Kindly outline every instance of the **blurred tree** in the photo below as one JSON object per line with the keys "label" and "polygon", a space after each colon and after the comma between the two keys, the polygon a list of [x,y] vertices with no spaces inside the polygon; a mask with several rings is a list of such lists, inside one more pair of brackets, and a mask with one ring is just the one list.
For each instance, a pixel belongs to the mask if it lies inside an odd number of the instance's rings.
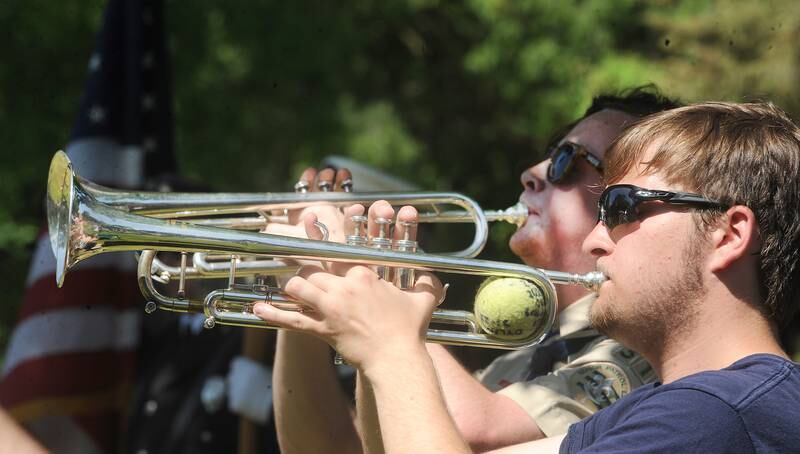
{"label": "blurred tree", "polygon": [[102,1],[86,1],[81,4],[57,4],[39,0],[27,1],[11,0],[0,4],[0,27],[6,30],[0,52],[0,132],[4,142],[0,154],[0,275],[0,286],[6,295],[0,309],[0,344],[4,352],[9,327],[15,320],[27,271],[30,251],[43,220],[44,185],[49,159],[53,152],[64,145],[69,134],[83,87],[88,59],[102,10]]}

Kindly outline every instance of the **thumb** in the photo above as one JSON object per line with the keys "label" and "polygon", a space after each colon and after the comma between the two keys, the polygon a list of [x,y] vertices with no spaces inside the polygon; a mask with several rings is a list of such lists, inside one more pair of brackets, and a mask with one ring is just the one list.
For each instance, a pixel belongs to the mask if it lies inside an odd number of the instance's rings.
{"label": "thumb", "polygon": [[316,214],[312,212],[308,212],[303,214],[302,218],[303,226],[304,226],[307,238],[314,240],[323,240],[326,232],[320,227],[321,223],[318,223],[318,218]]}
{"label": "thumb", "polygon": [[430,308],[432,313],[445,297],[447,288],[449,284],[443,286],[440,280],[430,272],[419,272],[414,287],[410,291],[418,301]]}

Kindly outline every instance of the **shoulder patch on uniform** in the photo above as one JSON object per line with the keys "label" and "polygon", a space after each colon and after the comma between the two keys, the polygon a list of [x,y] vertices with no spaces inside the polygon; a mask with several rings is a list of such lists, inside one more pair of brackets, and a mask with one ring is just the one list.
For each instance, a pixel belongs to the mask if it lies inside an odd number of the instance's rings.
{"label": "shoulder patch on uniform", "polygon": [[584,364],[571,372],[568,385],[573,398],[586,407],[598,410],[607,407],[631,391],[631,382],[627,375],[622,368],[612,363],[602,362]]}
{"label": "shoulder patch on uniform", "polygon": [[[650,364],[642,357],[633,351],[622,346],[617,346],[613,351],[613,356],[624,364],[627,364],[630,369],[635,373],[637,378],[641,384],[652,382],[656,379],[656,375]],[[638,384],[633,385],[638,387]]]}

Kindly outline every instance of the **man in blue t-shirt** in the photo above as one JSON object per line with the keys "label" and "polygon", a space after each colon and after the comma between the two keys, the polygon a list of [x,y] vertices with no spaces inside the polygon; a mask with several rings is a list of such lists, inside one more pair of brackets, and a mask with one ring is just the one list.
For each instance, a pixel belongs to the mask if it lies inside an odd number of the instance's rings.
{"label": "man in blue t-shirt", "polygon": [[[613,405],[572,426],[567,435],[506,448],[501,452],[786,452],[800,448],[800,365],[790,361],[778,342],[779,332],[795,314],[800,294],[800,130],[780,109],[770,104],[703,103],[647,116],[621,135],[606,156],[606,186],[598,204],[598,223],[583,243],[584,250],[597,258],[597,269],[607,277],[589,314],[594,327],[644,356],[658,373],[661,382],[639,388]],[[363,411],[375,412],[380,423],[379,442],[390,452],[469,452],[447,412],[432,362],[424,347],[424,333],[442,290],[439,281],[422,272],[412,290],[404,292],[381,280],[367,267],[337,268],[338,276],[309,266],[288,282],[286,292],[308,305],[309,311],[293,314],[257,303],[256,314],[270,322],[314,334],[327,340],[362,373],[369,398]]]}

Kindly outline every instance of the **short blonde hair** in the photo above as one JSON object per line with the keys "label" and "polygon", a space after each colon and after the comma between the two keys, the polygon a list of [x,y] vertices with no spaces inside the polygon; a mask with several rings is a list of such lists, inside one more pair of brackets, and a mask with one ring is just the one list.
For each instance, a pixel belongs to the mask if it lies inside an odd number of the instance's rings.
{"label": "short blonde hair", "polygon": [[[764,299],[761,310],[781,328],[790,321],[797,309],[800,268],[800,131],[784,111],[770,103],[721,103],[713,102],[690,105],[648,116],[631,126],[613,144],[606,157],[606,182],[611,185],[641,163],[645,174],[658,173],[669,183],[730,205],[745,205],[753,211],[758,223],[761,242],[759,282]],[[656,148],[650,156],[645,156],[651,147]]]}

